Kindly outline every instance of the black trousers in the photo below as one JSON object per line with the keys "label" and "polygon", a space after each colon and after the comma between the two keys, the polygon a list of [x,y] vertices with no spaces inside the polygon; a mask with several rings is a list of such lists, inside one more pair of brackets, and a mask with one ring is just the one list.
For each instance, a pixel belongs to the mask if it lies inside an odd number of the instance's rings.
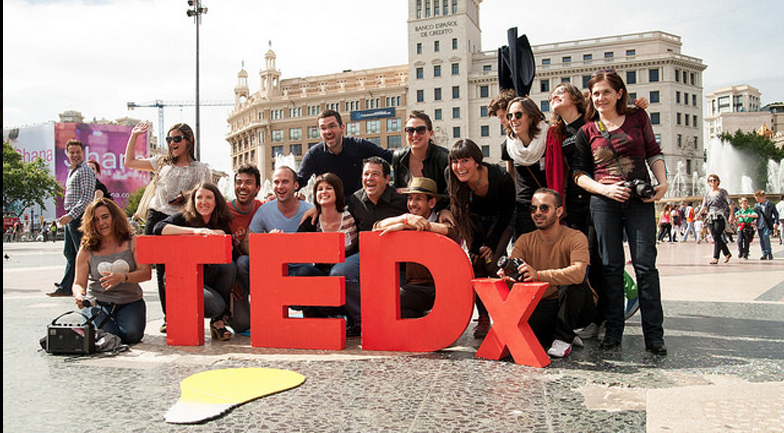
{"label": "black trousers", "polygon": [[545,348],[551,346],[554,339],[558,339],[570,344],[575,336],[574,330],[586,326],[592,322],[596,313],[596,307],[590,287],[584,283],[579,284],[558,286],[558,299],[541,300],[529,319],[529,324],[541,345]]}

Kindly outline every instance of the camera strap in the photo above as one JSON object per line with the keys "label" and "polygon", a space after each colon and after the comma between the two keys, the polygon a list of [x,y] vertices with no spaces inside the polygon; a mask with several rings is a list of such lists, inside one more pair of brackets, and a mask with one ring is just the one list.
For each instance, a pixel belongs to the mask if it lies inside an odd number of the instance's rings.
{"label": "camera strap", "polygon": [[610,136],[610,134],[604,122],[599,119],[594,122],[596,127],[599,131],[602,137],[606,140],[610,150],[612,151],[613,158],[618,166],[619,172],[624,180],[627,181],[629,180],[627,174],[623,173],[623,171],[618,157]]}

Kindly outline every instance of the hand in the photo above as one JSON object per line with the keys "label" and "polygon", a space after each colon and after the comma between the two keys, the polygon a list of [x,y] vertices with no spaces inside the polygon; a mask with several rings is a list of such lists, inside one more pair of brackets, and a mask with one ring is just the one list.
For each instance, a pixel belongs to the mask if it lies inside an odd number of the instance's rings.
{"label": "hand", "polygon": [[126,282],[126,273],[108,273],[101,277],[100,280],[101,285],[105,290],[109,290],[115,286],[122,283]]}
{"label": "hand", "polygon": [[131,133],[133,135],[140,135],[145,133],[149,131],[150,123],[148,122],[142,122],[134,126]]}
{"label": "hand", "polygon": [[82,288],[75,285],[72,288],[72,293],[75,299],[75,303],[79,309],[80,309],[84,308],[83,301],[83,300],[86,295],[86,290],[82,289]]}
{"label": "hand", "polygon": [[602,195],[622,203],[626,202],[629,199],[631,190],[623,185],[624,181],[619,181],[613,184],[609,184],[605,185],[604,191]]}
{"label": "hand", "polygon": [[66,214],[58,219],[58,225],[60,226],[64,226],[73,220],[73,218],[69,215]]}
{"label": "hand", "polygon": [[439,215],[438,222],[444,224],[448,224],[454,227],[458,226],[457,225],[456,222],[452,213],[449,209],[444,209],[439,212]]}
{"label": "hand", "polygon": [[426,219],[420,216],[411,214],[405,214],[405,224],[419,231],[428,231],[430,228],[430,222]]}
{"label": "hand", "polygon": [[193,234],[198,235],[222,235],[225,233],[221,230],[215,230],[211,229],[205,227],[205,228],[195,228]]}
{"label": "hand", "polygon": [[480,250],[479,257],[487,264],[492,263],[493,256],[493,252],[492,249],[486,246],[481,246],[479,252]]}
{"label": "hand", "polygon": [[403,222],[399,222],[401,223],[396,223],[388,226],[382,229],[381,228],[381,232],[379,236],[383,236],[387,233],[392,232],[404,230],[406,229],[406,224]]}
{"label": "hand", "polygon": [[663,197],[666,192],[668,188],[668,183],[663,183],[665,184],[661,184],[654,186],[654,190],[655,192],[654,196],[649,199],[643,199],[642,201],[645,203],[655,202],[659,200]]}
{"label": "hand", "polygon": [[318,209],[314,206],[306,211],[303,215],[302,220],[301,218],[300,224],[304,222],[309,218],[310,218],[312,226],[316,224],[316,220],[319,214]]}
{"label": "hand", "polygon": [[647,109],[649,105],[648,101],[645,97],[641,97],[634,100],[634,105],[639,108],[643,110]]}

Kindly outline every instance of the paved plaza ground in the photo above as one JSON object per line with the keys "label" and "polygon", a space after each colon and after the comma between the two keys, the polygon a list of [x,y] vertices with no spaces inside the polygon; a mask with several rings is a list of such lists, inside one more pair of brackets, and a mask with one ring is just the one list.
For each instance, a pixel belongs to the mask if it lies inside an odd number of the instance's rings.
{"label": "paved plaza ground", "polygon": [[[472,337],[473,323],[458,341],[443,351],[423,354],[362,351],[360,339],[347,340],[347,349],[338,352],[252,348],[248,337],[236,336],[229,342],[211,342],[208,330],[204,347],[169,347],[158,330],[163,320],[154,281],[143,283],[148,309],[148,326],[143,342],[117,357],[68,359],[42,353],[38,343],[51,319],[74,307],[72,299],[45,297],[63,272],[62,242],[52,243],[7,243],[3,245],[3,429],[9,432],[540,432],[784,432],[784,248],[774,240],[774,261],[759,261],[759,244],[752,244],[751,260],[732,259],[729,264],[709,265],[712,244],[660,244],[658,262],[662,283],[667,357],[661,358],[645,353],[638,314],[628,320],[621,353],[607,355],[599,351],[596,339],[542,369],[473,357],[481,342]],[[163,415],[178,400],[180,380],[202,371],[235,367],[266,367],[293,370],[307,377],[302,386],[241,405],[220,418],[196,425],[165,424]]]}

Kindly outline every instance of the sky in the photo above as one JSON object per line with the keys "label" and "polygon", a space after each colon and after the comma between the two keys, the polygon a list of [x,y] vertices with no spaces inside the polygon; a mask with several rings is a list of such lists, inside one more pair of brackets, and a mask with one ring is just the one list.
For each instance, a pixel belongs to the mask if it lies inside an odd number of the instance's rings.
{"label": "sky", "polygon": [[[59,121],[58,113],[68,110],[80,111],[86,120],[131,117],[152,121],[157,133],[158,113],[156,108],[127,109],[127,102],[195,101],[196,24],[187,14],[187,0],[3,0],[3,128]],[[658,30],[681,36],[683,54],[701,59],[708,67],[703,74],[703,94],[729,85],[750,84],[762,92],[762,104],[784,100],[784,51],[781,47],[780,31],[784,0],[710,0],[641,2],[622,0],[562,1],[484,0],[479,7],[483,51],[491,51],[506,43],[506,29],[517,26],[519,34],[526,34],[532,45]],[[408,62],[407,39],[408,0],[377,1],[361,0],[321,1],[201,0],[208,10],[199,27],[199,78],[201,103],[233,101],[238,72],[245,67],[251,92],[259,91],[258,71],[264,66],[264,55],[271,46],[277,56],[277,66],[284,79],[403,64]],[[232,107],[201,106],[201,159],[217,170],[230,171],[227,118]],[[195,126],[195,107],[164,108],[165,129],[179,121]]]}

